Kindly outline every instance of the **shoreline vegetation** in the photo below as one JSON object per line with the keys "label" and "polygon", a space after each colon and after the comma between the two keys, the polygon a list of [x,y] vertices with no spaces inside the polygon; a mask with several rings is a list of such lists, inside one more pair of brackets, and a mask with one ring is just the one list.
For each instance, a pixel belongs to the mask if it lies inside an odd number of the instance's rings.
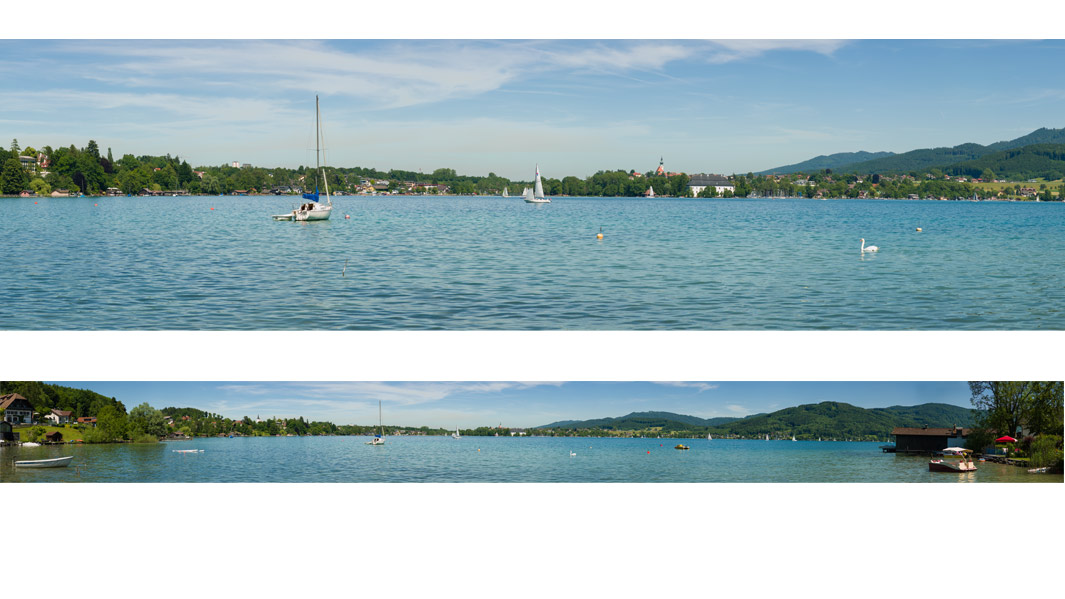
{"label": "shoreline vegetation", "polygon": [[[653,188],[654,197],[746,198],[895,199],[1061,201],[1065,196],[1065,144],[1035,144],[1012,150],[998,162],[986,157],[976,168],[962,164],[873,172],[848,171],[846,166],[785,173],[753,173],[711,176],[715,184],[690,186],[694,174],[666,172],[663,168],[642,173],[633,169],[603,170],[582,179],[573,175],[543,179],[545,195],[568,197],[648,197]],[[104,155],[93,139],[85,147],[21,148],[16,138],[7,150],[0,148],[0,195],[13,197],[247,195],[297,195],[314,189],[314,167],[266,168],[235,162],[228,165],[195,167],[177,156],[155,156],[126,154],[116,160],[109,147]],[[367,167],[324,167],[325,176],[334,195],[446,195],[499,197],[506,188],[516,197],[523,186],[531,186],[531,181],[513,180],[490,173],[486,176],[460,175],[452,168],[439,168],[428,174],[396,169],[382,171]]]}

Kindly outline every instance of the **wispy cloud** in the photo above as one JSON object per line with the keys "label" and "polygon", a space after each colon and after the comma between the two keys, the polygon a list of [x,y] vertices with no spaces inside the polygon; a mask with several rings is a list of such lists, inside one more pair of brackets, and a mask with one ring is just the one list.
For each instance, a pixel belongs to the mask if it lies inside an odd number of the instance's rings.
{"label": "wispy cloud", "polygon": [[702,382],[674,382],[664,381],[662,382],[656,382],[656,384],[681,388],[690,388],[697,389],[700,393],[704,391],[713,390],[719,388],[718,384]]}

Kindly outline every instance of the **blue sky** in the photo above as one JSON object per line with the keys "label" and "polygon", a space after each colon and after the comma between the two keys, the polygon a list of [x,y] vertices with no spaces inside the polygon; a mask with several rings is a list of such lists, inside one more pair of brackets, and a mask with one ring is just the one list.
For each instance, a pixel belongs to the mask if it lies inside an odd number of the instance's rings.
{"label": "blue sky", "polygon": [[263,40],[0,40],[0,140],[18,139],[21,146],[85,145],[90,138],[115,154],[177,154],[196,166],[240,161],[266,167],[313,164],[313,96],[321,96],[328,164],[431,171],[446,166],[467,174],[530,178],[536,162],[546,176],[589,175],[601,169],[653,170],[662,156],[670,171],[726,173],[756,171],[842,151],[897,151],[970,142],[987,143],[1018,137],[1040,127],[1065,127],[1065,84],[1053,76],[1065,61],[1065,41],[863,40],[816,40],[499,40],[353,40],[319,41]]}
{"label": "blue sky", "polygon": [[192,407],[234,418],[246,416],[279,417],[302,416],[311,420],[327,420],[339,424],[371,424],[376,422],[379,400],[388,424],[410,426],[458,427],[495,426],[531,427],[564,420],[621,416],[636,411],[666,411],[702,417],[742,416],[824,401],[836,401],[869,408],[937,402],[969,407],[969,388],[964,382],[493,382],[52,382],[77,388],[85,388],[119,399],[129,409],[146,401],[154,407]]}

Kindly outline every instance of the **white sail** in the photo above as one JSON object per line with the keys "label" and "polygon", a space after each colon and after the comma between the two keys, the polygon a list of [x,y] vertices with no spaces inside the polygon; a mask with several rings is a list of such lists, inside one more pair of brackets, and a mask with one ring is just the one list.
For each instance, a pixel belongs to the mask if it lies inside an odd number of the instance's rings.
{"label": "white sail", "polygon": [[653,186],[649,186],[649,191],[648,189],[647,197],[655,197],[655,192],[654,194]]}
{"label": "white sail", "polygon": [[509,197],[508,189],[509,188],[505,187],[502,193],[502,197]]}
{"label": "white sail", "polygon": [[524,197],[527,201],[535,199],[533,189],[531,188],[526,187],[524,191]]}
{"label": "white sail", "polygon": [[541,199],[545,197],[540,174],[537,165],[535,175],[535,184],[534,198]]}

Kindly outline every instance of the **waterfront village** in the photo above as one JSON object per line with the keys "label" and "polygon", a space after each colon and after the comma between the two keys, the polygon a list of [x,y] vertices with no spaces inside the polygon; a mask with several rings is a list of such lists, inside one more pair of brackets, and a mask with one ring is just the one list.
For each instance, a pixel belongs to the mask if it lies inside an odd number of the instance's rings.
{"label": "waterfront village", "polygon": [[[545,175],[542,180],[545,193],[550,196],[745,198],[871,198],[961,200],[979,199],[1052,201],[1065,198],[1065,182],[1030,178],[1012,182],[986,169],[978,175],[950,173],[934,168],[922,172],[863,174],[822,169],[810,173],[766,174],[718,174],[671,172],[661,157],[656,168],[642,172],[637,169],[600,171],[583,179],[570,175],[557,178]],[[125,155],[115,160],[109,147],[104,155],[92,139],[85,148],[21,148],[14,139],[9,150],[1,150],[0,194],[23,197],[144,196],[224,195],[229,196],[298,195],[326,185],[316,180],[314,168],[264,168],[237,161],[222,166],[193,168],[179,157]],[[323,168],[332,195],[394,196],[403,195],[517,196],[532,182],[512,180],[489,173],[486,177],[459,175],[454,169],[442,168],[426,173],[398,170],[381,171],[371,168]]]}

